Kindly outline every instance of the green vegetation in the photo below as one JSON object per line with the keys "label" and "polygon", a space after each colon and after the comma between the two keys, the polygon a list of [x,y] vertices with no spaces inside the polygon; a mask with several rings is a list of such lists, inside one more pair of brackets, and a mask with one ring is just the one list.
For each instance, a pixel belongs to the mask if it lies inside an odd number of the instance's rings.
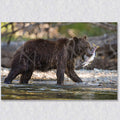
{"label": "green vegetation", "polygon": [[75,35],[76,34],[79,36],[87,35],[88,36],[97,36],[102,35],[106,33],[109,33],[110,31],[96,26],[90,23],[74,23],[70,25],[61,26],[60,29],[60,33],[62,34],[66,34],[64,35],[69,36],[68,31],[67,33],[68,29],[71,29],[75,31]]}
{"label": "green vegetation", "polygon": [[[8,32],[11,32],[12,30],[12,26],[10,25],[7,26]],[[6,30],[6,28],[4,27],[1,29],[1,33],[4,33]],[[4,25],[8,24],[8,22],[1,22],[1,27]]]}
{"label": "green vegetation", "polygon": [[[108,33],[112,32],[111,31],[103,28],[101,27],[99,27],[91,23],[71,23],[73,24],[63,25],[59,26],[58,31],[59,34],[60,32],[61,37],[71,37],[72,35],[75,36],[79,37],[85,35],[89,36],[87,37],[92,36],[98,36]],[[25,33],[24,36],[20,35],[22,36],[15,35],[17,34],[12,34],[11,39],[11,41],[22,40],[28,40],[32,37],[28,35],[26,37]],[[12,32],[12,24],[10,24],[6,27],[1,28],[1,32],[2,34]],[[2,36],[1,40],[4,41],[8,41],[10,39],[10,35],[5,36],[7,35],[3,36]],[[3,22],[2,21],[1,26],[8,24],[8,22]],[[50,23],[54,26],[57,26],[57,24],[55,23]],[[49,36],[45,35],[47,36],[43,36],[43,38],[47,38]],[[14,27],[15,30],[19,28]],[[33,32],[35,31],[33,31],[32,34],[37,34]],[[111,24],[115,24],[117,23],[113,23]],[[33,29],[36,29],[36,25],[35,28]],[[18,23],[13,23],[16,24]],[[50,24],[49,22],[48,24]],[[19,30],[18,32],[20,32]]]}

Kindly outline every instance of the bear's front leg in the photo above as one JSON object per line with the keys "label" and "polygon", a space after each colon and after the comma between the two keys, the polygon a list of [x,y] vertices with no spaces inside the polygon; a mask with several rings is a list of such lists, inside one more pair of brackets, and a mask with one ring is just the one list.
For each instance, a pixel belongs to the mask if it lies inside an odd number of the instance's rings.
{"label": "bear's front leg", "polygon": [[74,67],[74,60],[72,60],[67,63],[67,67],[65,71],[65,72],[69,78],[70,78],[75,82],[79,82],[77,83],[82,82],[81,77],[80,79],[76,73],[75,74]]}
{"label": "bear's front leg", "polygon": [[64,69],[60,68],[57,68],[57,84],[59,85],[63,85],[64,79]]}
{"label": "bear's front leg", "polygon": [[71,69],[69,70],[68,70],[65,72],[69,78],[70,77],[74,82],[78,82],[78,83],[83,81],[77,76],[78,75],[74,72],[75,71]]}
{"label": "bear's front leg", "polygon": [[57,84],[59,85],[63,85],[64,80],[64,76],[66,64],[67,63],[66,58],[67,54],[66,56],[66,51],[64,47],[59,53],[58,57],[57,70]]}

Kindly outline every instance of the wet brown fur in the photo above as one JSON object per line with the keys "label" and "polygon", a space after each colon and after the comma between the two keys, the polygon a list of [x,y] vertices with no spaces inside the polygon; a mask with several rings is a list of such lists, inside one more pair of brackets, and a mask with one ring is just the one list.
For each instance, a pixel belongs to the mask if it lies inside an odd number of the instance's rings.
{"label": "wet brown fur", "polygon": [[80,56],[82,57],[85,54],[90,54],[86,51],[91,48],[90,47],[89,43],[87,42],[86,37],[82,38],[77,38],[75,37],[71,40],[65,38],[54,41],[50,41],[41,39],[35,40],[31,40],[27,42],[21,47],[17,50],[13,58],[12,64],[11,67],[12,67],[10,72],[4,82],[7,83],[11,83],[12,81],[17,75],[22,74],[21,76],[20,83],[24,83],[22,84],[28,83],[28,82],[31,77],[34,70],[39,70],[44,72],[53,69],[57,69],[57,84],[63,84],[64,78],[64,73],[66,73],[68,77],[69,77],[75,82],[82,82],[82,81],[77,75],[74,71],[74,67],[75,59]]}

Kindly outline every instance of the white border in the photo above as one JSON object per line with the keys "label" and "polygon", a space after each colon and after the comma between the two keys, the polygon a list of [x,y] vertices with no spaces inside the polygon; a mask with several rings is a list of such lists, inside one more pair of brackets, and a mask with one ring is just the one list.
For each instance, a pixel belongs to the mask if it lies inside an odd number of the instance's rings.
{"label": "white border", "polygon": [[[17,0],[0,0],[0,22],[33,22],[68,22],[118,22],[119,28],[120,26],[120,4],[119,0],[108,0],[110,1],[102,0],[74,0],[76,1],[70,0],[36,0],[23,0],[25,1]],[[74,119],[79,120],[114,120],[112,119],[119,120],[120,118],[120,99],[117,101],[75,101],[56,101],[43,101],[45,100],[39,101],[32,101],[28,100],[24,101],[0,101],[0,119],[3,120],[25,120],[31,120],[29,119],[36,120],[74,120]],[[118,53],[118,61],[120,60],[119,54],[120,52],[120,43],[118,38],[118,48],[119,46]],[[118,62],[118,66],[120,66],[120,63]],[[120,93],[119,91],[119,95],[120,97]]]}

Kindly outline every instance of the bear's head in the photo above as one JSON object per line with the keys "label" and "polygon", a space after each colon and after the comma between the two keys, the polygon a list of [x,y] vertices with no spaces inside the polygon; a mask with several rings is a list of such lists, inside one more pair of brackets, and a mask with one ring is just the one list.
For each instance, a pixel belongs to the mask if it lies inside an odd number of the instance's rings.
{"label": "bear's head", "polygon": [[87,41],[87,37],[85,36],[80,38],[74,37],[73,39],[75,42],[75,53],[79,56],[84,56],[85,55],[89,57],[92,56],[93,50],[94,48],[90,46],[89,42]]}

